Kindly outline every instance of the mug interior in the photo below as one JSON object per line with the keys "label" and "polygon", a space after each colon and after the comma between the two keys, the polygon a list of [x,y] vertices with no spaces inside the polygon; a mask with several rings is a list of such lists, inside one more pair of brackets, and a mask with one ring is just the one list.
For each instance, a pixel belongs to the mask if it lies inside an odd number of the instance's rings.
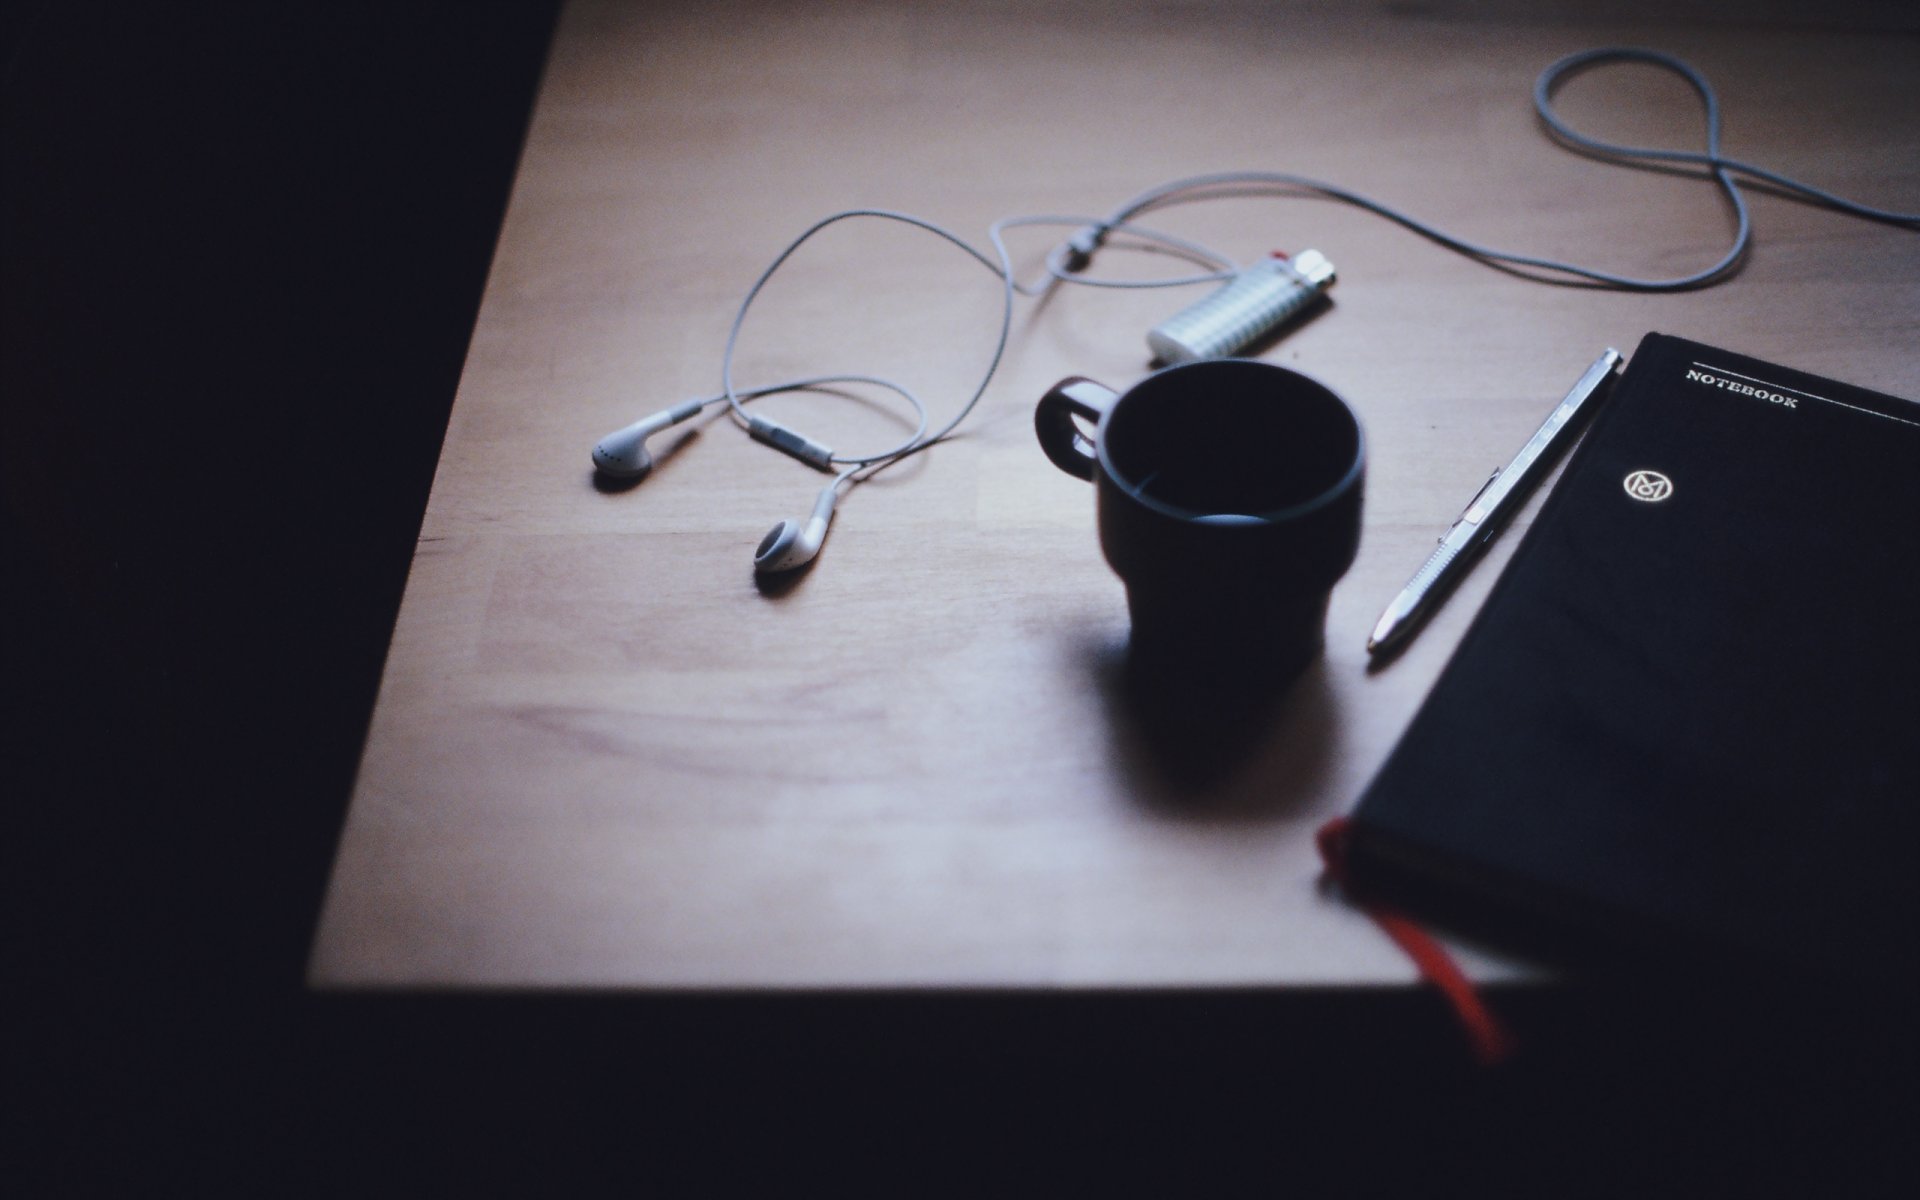
{"label": "mug interior", "polygon": [[1109,475],[1124,491],[1149,504],[1190,519],[1250,517],[1272,520],[1298,515],[1338,496],[1361,469],[1361,431],[1351,411],[1328,389],[1309,378],[1272,365],[1246,360],[1209,360],[1169,368],[1145,379],[1117,401],[1105,420],[1098,451]]}

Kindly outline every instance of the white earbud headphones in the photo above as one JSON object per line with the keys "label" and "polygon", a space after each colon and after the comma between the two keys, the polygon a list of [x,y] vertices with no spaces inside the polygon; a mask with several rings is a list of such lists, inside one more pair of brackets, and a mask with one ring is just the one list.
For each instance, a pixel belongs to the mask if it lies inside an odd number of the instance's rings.
{"label": "white earbud headphones", "polygon": [[[1536,80],[1532,101],[1554,139],[1603,161],[1703,168],[1719,189],[1738,221],[1732,245],[1717,262],[1692,274],[1666,279],[1642,279],[1471,243],[1355,192],[1302,176],[1266,171],[1228,172],[1182,178],[1138,194],[1106,217],[1026,216],[1005,218],[989,227],[992,257],[944,228],[912,215],[876,209],[848,210],[821,219],[795,239],[759,276],[736,312],[722,358],[723,393],[655,413],[601,439],[592,452],[595,469],[612,480],[638,480],[652,468],[644,440],[723,401],[749,435],[823,472],[841,468],[805,522],[782,521],[761,540],[754,556],[755,571],[769,575],[799,569],[818,555],[841,490],[949,437],[974,409],[998,368],[1010,335],[1015,294],[1037,297],[1061,283],[1117,288],[1156,288],[1239,280],[1247,268],[1201,245],[1131,224],[1141,214],[1187,201],[1251,195],[1313,196],[1362,208],[1473,260],[1533,281],[1649,292],[1677,291],[1710,286],[1736,273],[1752,244],[1751,220],[1736,176],[1764,181],[1777,193],[1857,217],[1920,229],[1920,216],[1865,206],[1765,169],[1721,156],[1719,100],[1703,75],[1678,58],[1650,50],[1609,47],[1569,55],[1549,65]],[[1003,309],[997,341],[977,387],[947,423],[929,436],[927,409],[911,392],[895,383],[867,375],[822,376],[738,391],[731,375],[734,351],[748,311],[767,281],[809,238],[834,223],[855,217],[903,222],[936,234],[996,274],[1002,283]],[[1552,107],[1553,92],[1571,75],[1612,62],[1640,62],[1667,70],[1685,79],[1702,101],[1706,122],[1704,153],[1626,146],[1594,140],[1569,128]],[[838,456],[827,447],[765,418],[745,414],[743,401],[780,392],[819,389],[848,382],[875,385],[905,398],[920,418],[914,435],[886,451],[863,457]],[[1175,278],[1128,280],[1090,278],[1080,274],[1114,234],[1126,235],[1136,247],[1166,253],[1200,265],[1204,272]],[[1046,255],[1044,277],[1028,284],[1017,283],[1003,236],[1009,228],[1040,225],[1073,227],[1076,232]]]}
{"label": "white earbud headphones", "polygon": [[[734,420],[753,438],[817,469],[837,472],[833,482],[822,490],[810,517],[804,522],[782,521],[761,540],[753,558],[756,572],[767,576],[797,570],[817,557],[842,488],[848,488],[946,437],[970,414],[1000,363],[1011,329],[1014,287],[1011,266],[1003,246],[998,245],[999,261],[987,257],[956,234],[918,217],[884,210],[862,209],[838,213],[821,220],[800,235],[761,273],[740,305],[730,329],[722,359],[723,393],[658,412],[601,439],[592,450],[595,468],[604,476],[619,480],[638,480],[652,467],[644,441],[653,434],[695,416],[710,405],[726,403]],[[928,408],[912,391],[893,381],[870,375],[846,374],[811,377],[743,390],[734,385],[732,364],[740,333],[752,304],[773,274],[809,239],[835,222],[862,217],[902,222],[937,234],[992,270],[1003,281],[1003,311],[998,336],[978,386],[952,419],[930,436]],[[873,386],[897,394],[918,418],[913,433],[897,445],[871,455],[838,455],[828,446],[768,418],[746,413],[744,402],[775,393],[824,389],[848,384]]]}
{"label": "white earbud headphones", "polygon": [[643,477],[651,470],[653,463],[644,440],[658,432],[692,418],[705,409],[706,401],[692,401],[675,408],[652,414],[631,425],[602,437],[593,447],[592,458],[596,470],[614,480],[636,480]]}
{"label": "white earbud headphones", "polygon": [[[810,562],[819,551],[842,486],[863,479],[934,440],[925,438],[928,420],[925,406],[913,393],[895,383],[868,375],[836,375],[812,377],[695,400],[653,414],[601,438],[592,449],[594,469],[610,481],[633,482],[645,478],[654,464],[645,439],[695,417],[711,405],[730,403],[732,414],[753,438],[824,472],[842,468],[821,493],[810,518],[804,522],[782,521],[761,541],[753,559],[756,573],[774,574],[795,570]],[[842,458],[826,446],[768,418],[744,413],[742,403],[779,392],[814,390],[850,384],[870,385],[897,393],[918,417],[914,433],[906,441],[880,455]]]}
{"label": "white earbud headphones", "polygon": [[755,571],[766,573],[778,573],[800,568],[813,560],[822,546],[838,497],[838,480],[822,489],[811,514],[805,524],[784,519],[767,533],[757,547],[754,558]]}

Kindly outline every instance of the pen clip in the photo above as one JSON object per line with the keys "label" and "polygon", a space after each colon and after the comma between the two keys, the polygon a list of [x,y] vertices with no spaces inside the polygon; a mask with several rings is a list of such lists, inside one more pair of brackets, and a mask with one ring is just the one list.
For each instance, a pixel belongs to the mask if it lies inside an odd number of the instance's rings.
{"label": "pen clip", "polygon": [[1482,506],[1483,500],[1506,468],[1496,467],[1475,494],[1461,514],[1460,519],[1477,525],[1485,519],[1488,514]]}

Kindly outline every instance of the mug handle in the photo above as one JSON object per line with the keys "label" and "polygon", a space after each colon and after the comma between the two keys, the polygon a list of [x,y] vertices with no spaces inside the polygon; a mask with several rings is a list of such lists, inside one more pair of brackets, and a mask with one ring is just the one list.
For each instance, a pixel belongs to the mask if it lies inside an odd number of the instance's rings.
{"label": "mug handle", "polygon": [[1084,433],[1075,418],[1097,423],[1119,395],[1111,389],[1086,377],[1072,376],[1060,381],[1041,398],[1035,411],[1035,429],[1042,449],[1053,464],[1070,474],[1089,481],[1095,478],[1097,461],[1093,440]]}

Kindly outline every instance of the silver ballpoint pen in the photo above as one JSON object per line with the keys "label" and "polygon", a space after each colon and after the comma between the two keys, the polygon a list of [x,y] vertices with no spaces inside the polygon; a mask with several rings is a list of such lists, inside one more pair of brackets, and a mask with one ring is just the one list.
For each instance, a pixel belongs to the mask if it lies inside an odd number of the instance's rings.
{"label": "silver ballpoint pen", "polygon": [[1510,463],[1494,472],[1439,541],[1439,546],[1388,606],[1369,636],[1367,651],[1377,655],[1405,642],[1443,599],[1477,556],[1501,531],[1560,454],[1570,444],[1592,406],[1588,402],[1599,393],[1623,359],[1617,351],[1609,348],[1592,364]]}

